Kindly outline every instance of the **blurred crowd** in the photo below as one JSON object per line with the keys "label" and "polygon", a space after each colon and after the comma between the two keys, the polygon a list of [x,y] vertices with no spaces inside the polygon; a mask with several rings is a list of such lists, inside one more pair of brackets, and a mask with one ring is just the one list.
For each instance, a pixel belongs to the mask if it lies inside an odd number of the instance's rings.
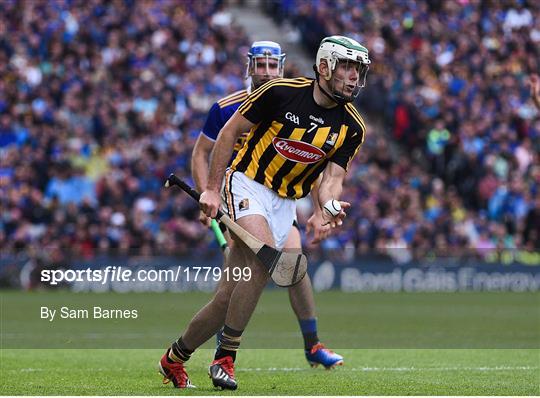
{"label": "blurred crowd", "polygon": [[[220,1],[185,1],[103,0],[6,2],[0,2],[0,246],[4,252],[22,249],[69,248],[85,257],[113,249],[148,254],[179,254],[202,251],[215,244],[210,233],[198,222],[198,205],[187,197],[161,188],[165,177],[172,171],[189,179],[190,153],[212,102],[245,86],[245,58],[250,40],[233,22]],[[279,21],[290,21],[314,56],[318,42],[327,34],[347,34],[368,46],[373,64],[358,103],[362,113],[387,121],[388,136],[372,130],[349,174],[343,199],[354,203],[344,230],[321,245],[325,249],[351,247],[350,253],[385,249],[404,262],[434,249],[450,254],[472,249],[480,254],[496,248],[523,248],[531,251],[540,247],[540,172],[539,151],[540,119],[530,99],[526,76],[540,69],[540,8],[537,2],[450,2],[316,1],[286,0],[263,3]],[[309,218],[309,206],[299,205],[300,222]]]}
{"label": "blurred crowd", "polygon": [[405,1],[401,2],[330,0],[303,1],[295,0],[266,2],[266,9],[278,23],[289,22],[310,52],[315,52],[320,37],[332,34],[351,36],[368,47],[372,61],[367,87],[360,93],[359,108],[370,116],[380,116],[390,134],[386,138],[370,136],[350,174],[347,194],[356,209],[346,233],[327,243],[336,246],[347,245],[361,251],[374,247],[401,248],[395,251],[404,261],[415,256],[422,257],[432,248],[454,255],[472,247],[481,255],[493,249],[515,249],[538,250],[540,243],[540,115],[530,98],[529,76],[540,71],[540,3],[532,1]]}
{"label": "blurred crowd", "polygon": [[244,87],[245,57],[250,43],[244,32],[230,23],[230,16],[222,10],[219,2],[207,1],[44,1],[4,1],[0,3],[0,198],[2,210],[0,218],[0,243],[2,250],[31,248],[39,250],[53,247],[70,248],[85,255],[110,249],[148,253],[179,253],[207,247],[207,231],[197,222],[197,205],[185,195],[173,194],[161,188],[165,177],[172,172],[188,177],[191,151],[209,108],[216,99]]}

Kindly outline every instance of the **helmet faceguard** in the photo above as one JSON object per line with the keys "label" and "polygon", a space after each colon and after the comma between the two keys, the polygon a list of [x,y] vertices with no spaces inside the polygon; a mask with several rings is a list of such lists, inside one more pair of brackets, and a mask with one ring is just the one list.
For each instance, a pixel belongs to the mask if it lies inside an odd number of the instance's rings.
{"label": "helmet faceguard", "polygon": [[284,65],[286,54],[282,52],[279,44],[271,41],[259,41],[253,43],[247,56],[248,58],[246,77],[251,77],[252,81],[252,88],[256,88],[270,80],[277,78],[283,77]]}
{"label": "helmet faceguard", "polygon": [[[321,73],[320,68],[321,60],[326,60],[329,72],[324,77],[328,82],[330,93],[328,93],[323,89],[324,93],[337,103],[340,104],[353,101],[358,96],[360,89],[365,86],[368,69],[371,62],[368,55],[368,50],[355,40],[342,36],[331,36],[322,40],[317,53],[316,62],[314,69],[317,75],[317,82]],[[347,78],[354,75],[353,79]],[[356,73],[351,73],[354,69]]]}

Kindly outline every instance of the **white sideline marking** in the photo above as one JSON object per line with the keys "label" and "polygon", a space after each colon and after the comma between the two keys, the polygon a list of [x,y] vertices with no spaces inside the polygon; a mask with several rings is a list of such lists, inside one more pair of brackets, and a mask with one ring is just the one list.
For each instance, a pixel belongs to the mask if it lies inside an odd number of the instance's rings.
{"label": "white sideline marking", "polygon": [[[350,368],[340,366],[338,372],[409,372],[420,372],[431,371],[436,372],[443,371],[441,372],[450,371],[478,371],[482,372],[499,371],[513,371],[518,370],[523,371],[536,370],[540,369],[538,366],[507,366],[485,367],[435,367],[431,368],[413,367],[372,367]],[[311,371],[311,368],[278,368],[273,367],[269,368],[237,368],[237,371],[254,372],[280,372]]]}
{"label": "white sideline marking", "polygon": [[[430,371],[434,372],[457,371],[477,371],[482,372],[505,371],[522,371],[539,370],[540,367],[536,366],[506,366],[484,367],[435,367],[431,368],[413,367],[372,367],[348,368],[345,366],[339,366],[337,372],[423,372]],[[303,372],[312,371],[312,369],[308,367],[293,367],[289,368],[285,367],[281,368],[272,367],[268,368],[237,368],[236,371],[251,372]],[[37,372],[48,371],[47,369],[39,368],[25,368],[18,370],[21,372]],[[97,368],[99,369],[88,369],[94,371],[104,371],[105,369]]]}

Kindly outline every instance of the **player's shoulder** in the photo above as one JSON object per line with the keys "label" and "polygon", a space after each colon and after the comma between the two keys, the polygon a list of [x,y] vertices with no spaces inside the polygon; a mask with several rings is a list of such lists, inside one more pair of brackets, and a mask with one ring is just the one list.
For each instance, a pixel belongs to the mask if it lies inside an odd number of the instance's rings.
{"label": "player's shoulder", "polygon": [[286,91],[302,89],[309,87],[313,83],[314,79],[307,78],[303,77],[299,77],[295,78],[280,78],[274,79],[264,84],[252,93],[254,98],[268,91]]}
{"label": "player's shoulder", "polygon": [[350,128],[352,127],[355,131],[354,127],[357,127],[363,133],[365,133],[367,129],[366,128],[366,124],[363,118],[358,110],[353,103],[346,103],[345,106],[346,113],[349,115],[349,121],[355,126],[349,126]]}
{"label": "player's shoulder", "polygon": [[289,84],[300,85],[307,85],[311,84],[314,80],[313,78],[299,77],[295,77],[297,78],[280,78],[272,80],[271,83],[275,83],[279,85],[285,85]]}
{"label": "player's shoulder", "polygon": [[248,91],[245,89],[234,92],[222,98],[216,102],[217,106],[222,109],[243,102],[248,96]]}
{"label": "player's shoulder", "polygon": [[267,87],[275,87],[298,88],[303,88],[309,86],[313,83],[314,79],[303,77],[298,77],[296,78],[278,78],[266,83]]}

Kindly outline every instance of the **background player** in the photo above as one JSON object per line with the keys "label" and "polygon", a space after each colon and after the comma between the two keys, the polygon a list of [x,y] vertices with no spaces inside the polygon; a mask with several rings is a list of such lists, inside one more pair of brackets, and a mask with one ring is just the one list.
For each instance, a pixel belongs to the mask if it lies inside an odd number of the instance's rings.
{"label": "background player", "polygon": [[[214,217],[223,200],[223,207],[240,225],[266,244],[283,249],[290,229],[285,221],[293,218],[295,213],[295,200],[307,195],[320,174],[325,171],[319,189],[320,207],[332,200],[340,197],[346,170],[364,140],[365,125],[360,115],[351,103],[364,85],[369,63],[367,49],[354,40],[339,36],[332,36],[322,40],[316,59],[316,80],[302,78],[292,79],[279,79],[265,84],[253,92],[221,130],[216,144],[220,151],[214,150],[206,189],[200,200],[201,207],[207,216]],[[241,281],[235,286],[231,296],[224,328],[210,371],[214,385],[229,389],[237,389],[237,384],[234,375],[234,362],[243,332],[255,308],[262,291],[268,280],[268,274],[241,241],[237,240],[231,251],[231,257],[237,256],[252,270],[252,279],[248,282]],[[236,138],[249,129],[248,138],[229,169],[225,172]],[[333,227],[341,225],[345,214],[342,209],[334,218],[323,212],[321,224],[329,224]],[[241,205],[246,200],[251,201],[249,211],[243,211]],[[341,201],[343,209],[351,205]],[[321,124],[310,122],[317,119]],[[222,195],[218,192],[223,184]]]}

